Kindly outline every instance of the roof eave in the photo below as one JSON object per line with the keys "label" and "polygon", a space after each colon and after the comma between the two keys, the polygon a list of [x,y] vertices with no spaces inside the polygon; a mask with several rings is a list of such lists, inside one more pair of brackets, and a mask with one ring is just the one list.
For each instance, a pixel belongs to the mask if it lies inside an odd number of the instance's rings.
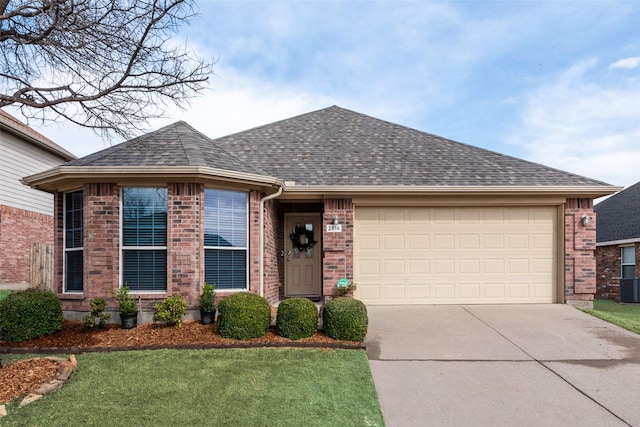
{"label": "roof eave", "polygon": [[567,197],[597,198],[619,192],[623,187],[604,185],[562,186],[439,186],[395,186],[391,185],[381,186],[362,186],[296,185],[290,182],[286,182],[285,194],[281,197],[302,197],[306,196],[315,197],[322,195],[368,195],[377,194],[400,195],[443,195],[448,194],[481,196],[482,195],[532,195],[559,195]]}
{"label": "roof eave", "polygon": [[230,183],[265,188],[272,188],[284,185],[283,181],[277,178],[261,175],[199,166],[173,167],[105,167],[67,166],[63,165],[46,171],[23,178],[22,183],[36,189],[49,192],[65,191],[73,187],[72,183],[85,182],[123,182],[130,181],[151,183],[158,180],[176,182],[204,182],[211,180],[225,181]]}
{"label": "roof eave", "polygon": [[2,120],[0,123],[0,127],[41,148],[51,153],[60,157],[65,161],[75,160],[77,157],[68,151],[61,147],[52,145],[45,139],[39,138],[35,135],[31,134],[16,126],[11,122]]}

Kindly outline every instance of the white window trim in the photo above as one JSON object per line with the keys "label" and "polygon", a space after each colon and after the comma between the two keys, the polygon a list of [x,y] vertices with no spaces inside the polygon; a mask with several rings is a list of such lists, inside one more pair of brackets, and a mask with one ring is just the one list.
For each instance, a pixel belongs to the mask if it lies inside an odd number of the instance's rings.
{"label": "white window trim", "polygon": [[[120,197],[119,228],[120,255],[119,258],[119,286],[121,289],[124,285],[123,262],[124,259],[123,252],[129,250],[165,250],[167,253],[166,266],[167,264],[167,275],[168,273],[168,246],[124,246],[123,241],[123,201],[124,203],[123,190],[126,188],[165,188],[167,187],[135,187],[128,186],[120,188]],[[163,291],[155,290],[145,290],[141,291],[132,289],[130,287],[129,294],[134,295],[152,294],[159,295],[164,295],[168,294],[169,280],[167,276],[167,289]],[[169,238],[168,234],[169,222],[169,211],[168,200],[169,192],[167,188],[167,242]]]}
{"label": "white window trim", "polygon": [[[205,251],[209,249],[228,250],[234,250],[245,251],[246,255],[245,260],[245,288],[221,289],[217,289],[217,292],[233,293],[236,292],[245,292],[249,290],[249,273],[250,259],[249,242],[250,244],[249,235],[249,217],[250,213],[249,208],[249,202],[250,194],[247,192],[238,191],[209,187],[204,190],[213,190],[231,192],[246,194],[245,210],[246,214],[245,222],[245,231],[246,229],[245,242],[247,243],[245,247],[213,246],[203,246]],[[205,231],[204,218],[206,215],[206,204],[204,204],[203,216],[202,237],[204,242],[204,235]],[[203,270],[206,276],[206,255],[203,258]],[[207,198],[206,197],[203,193],[203,198]]]}
{"label": "white window trim", "polygon": [[[83,291],[68,291],[66,287],[67,267],[66,259],[67,252],[78,251],[84,251],[84,223],[83,226],[82,247],[78,248],[66,248],[66,234],[67,229],[66,224],[67,211],[66,206],[67,205],[66,198],[67,194],[76,192],[81,191],[83,192],[83,201],[84,203],[84,194],[83,189],[75,189],[77,190],[68,191],[63,193],[63,240],[62,244],[63,250],[63,259],[62,261],[63,265],[62,284],[63,294],[80,295],[84,293],[84,270],[83,273]],[[85,207],[83,203],[83,223],[84,221],[84,211]]]}
{"label": "white window trim", "polygon": [[[634,271],[636,267],[636,250],[635,245],[630,245],[628,246],[620,246],[619,251],[620,249],[620,278],[624,278],[623,275],[623,271],[625,266],[634,266]],[[623,253],[626,248],[632,248],[634,257],[633,263],[624,263],[624,258]],[[634,277],[635,279],[635,275],[634,273]]]}

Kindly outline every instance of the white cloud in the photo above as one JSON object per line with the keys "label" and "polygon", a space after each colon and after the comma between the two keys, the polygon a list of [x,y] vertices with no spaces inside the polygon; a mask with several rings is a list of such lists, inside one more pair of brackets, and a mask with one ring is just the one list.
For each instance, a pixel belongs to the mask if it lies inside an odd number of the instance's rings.
{"label": "white cloud", "polygon": [[630,185],[640,180],[638,165],[640,158],[640,94],[640,82],[631,79],[617,81],[606,86],[596,82],[597,60],[590,58],[574,65],[559,75],[552,83],[540,87],[529,94],[520,122],[514,131],[513,141],[524,148],[528,159],[616,185]]}
{"label": "white cloud", "polygon": [[636,56],[638,57],[630,57],[622,59],[619,60],[609,65],[609,69],[622,68],[631,69],[636,68],[640,66],[640,56]]}

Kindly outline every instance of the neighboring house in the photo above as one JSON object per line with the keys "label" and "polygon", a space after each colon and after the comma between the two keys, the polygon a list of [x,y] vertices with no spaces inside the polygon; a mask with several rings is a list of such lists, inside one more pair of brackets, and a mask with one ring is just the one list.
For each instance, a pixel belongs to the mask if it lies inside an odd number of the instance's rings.
{"label": "neighboring house", "polygon": [[53,224],[53,195],[24,185],[20,181],[24,176],[44,171],[76,158],[75,156],[4,111],[0,110],[0,286],[5,287],[23,287],[30,281],[30,250],[32,242],[53,244],[54,239]]}
{"label": "neighboring house", "polygon": [[595,293],[595,222],[583,225],[582,216],[593,216],[593,199],[620,190],[605,183],[453,141],[333,106],[325,109],[213,140],[180,122],[24,179],[25,184],[55,194],[57,258],[57,292],[67,313],[88,310],[90,297],[109,297],[114,289],[126,284],[138,295],[144,306],[168,295],[182,293],[193,310],[204,282],[217,284],[219,297],[245,289],[265,296],[272,304],[285,297],[300,296],[318,299],[334,294],[337,280],[346,278],[356,283],[355,296],[368,304],[463,304],[550,303],[591,304]]}
{"label": "neighboring house", "polygon": [[598,218],[596,253],[597,273],[597,296],[613,299],[620,299],[620,278],[632,279],[640,276],[638,266],[640,259],[640,182],[633,185],[597,204],[594,208]]}

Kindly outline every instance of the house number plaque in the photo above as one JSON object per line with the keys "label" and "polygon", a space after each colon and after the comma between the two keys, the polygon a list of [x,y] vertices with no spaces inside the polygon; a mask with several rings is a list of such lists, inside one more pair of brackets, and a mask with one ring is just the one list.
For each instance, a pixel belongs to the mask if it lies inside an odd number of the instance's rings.
{"label": "house number plaque", "polygon": [[327,224],[326,227],[326,232],[330,233],[341,232],[342,230],[342,224]]}

